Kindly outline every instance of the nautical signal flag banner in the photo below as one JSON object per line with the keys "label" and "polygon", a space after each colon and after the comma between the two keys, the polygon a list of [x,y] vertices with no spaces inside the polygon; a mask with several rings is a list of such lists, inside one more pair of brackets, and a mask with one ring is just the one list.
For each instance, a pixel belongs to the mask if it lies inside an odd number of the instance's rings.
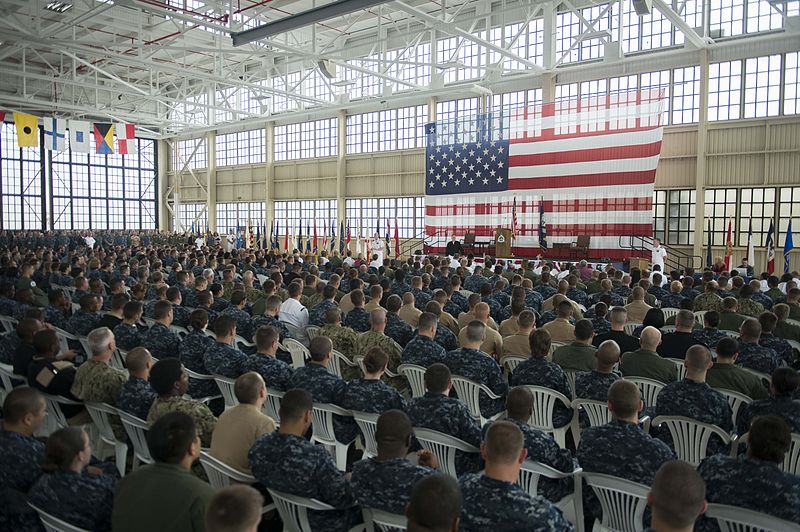
{"label": "nautical signal flag banner", "polygon": [[[510,117],[496,117],[490,113],[467,120],[427,124],[425,223],[426,233],[432,242],[426,252],[443,253],[450,234],[462,238],[465,233],[475,234],[477,241],[490,242],[497,227],[511,227],[516,212],[515,240],[512,250],[516,256],[536,256],[545,240],[550,245],[575,242],[578,235],[590,235],[591,255],[619,260],[637,252],[620,248],[620,237],[627,235],[652,236],[652,205],[655,174],[660,154],[663,130],[661,120],[664,104],[663,91],[642,90],[583,100],[573,100],[516,110]],[[547,217],[546,225],[539,221],[544,212]]]}
{"label": "nautical signal flag banner", "polygon": [[124,124],[120,123],[115,126],[118,143],[118,153],[123,155],[135,153],[135,128],[134,124]]}
{"label": "nautical signal flag banner", "polygon": [[13,115],[16,128],[18,143],[19,147],[37,147],[39,138],[38,125],[38,117],[24,113],[15,113]]}
{"label": "nautical signal flag banner", "polygon": [[106,123],[94,123],[94,135],[96,147],[96,154],[114,154],[114,128],[112,124]]}
{"label": "nautical signal flag banner", "polygon": [[89,122],[76,120],[69,120],[68,125],[71,151],[77,153],[86,153],[90,152],[90,126]]}
{"label": "nautical signal flag banner", "polygon": [[48,117],[43,119],[44,123],[44,146],[47,150],[56,151],[64,151],[66,148],[66,124],[65,120],[54,117]]}

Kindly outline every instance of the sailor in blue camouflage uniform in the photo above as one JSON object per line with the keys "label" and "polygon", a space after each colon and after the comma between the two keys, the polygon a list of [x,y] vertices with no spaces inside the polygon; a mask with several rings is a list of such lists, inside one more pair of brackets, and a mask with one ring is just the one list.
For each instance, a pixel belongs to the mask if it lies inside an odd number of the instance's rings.
{"label": "sailor in blue camouflage uniform", "polygon": [[[199,374],[209,374],[205,367],[204,358],[206,351],[215,343],[213,338],[204,333],[207,326],[207,312],[201,309],[197,309],[190,314],[190,332],[180,341],[179,352],[179,357],[185,368]],[[220,392],[214,381],[193,379],[189,378],[189,395],[194,398],[201,398],[216,395]]]}
{"label": "sailor in blue camouflage uniform", "polygon": [[427,313],[420,314],[417,333],[403,350],[401,360],[402,364],[415,364],[426,368],[435,363],[444,363],[446,358],[447,353],[443,347],[438,343],[434,341],[435,332],[438,325],[437,318],[433,313]]}
{"label": "sailor in blue camouflage uniform", "polygon": [[278,358],[279,332],[275,327],[263,326],[257,329],[254,336],[254,340],[256,344],[256,353],[248,356],[246,371],[254,371],[260,374],[264,380],[268,388],[280,391],[285,391],[289,389],[289,383],[293,374],[293,367],[286,362]]}
{"label": "sailor in blue camouflage uniform", "polygon": [[759,416],[774,415],[782,418],[788,425],[792,433],[800,433],[800,401],[794,399],[800,387],[800,376],[793,368],[780,368],[773,372],[770,385],[770,395],[769,399],[756,400],[742,406],[739,412],[737,423],[738,435],[748,432],[751,421]]}
{"label": "sailor in blue camouflage uniform", "polygon": [[73,316],[67,321],[68,332],[80,336],[87,336],[89,332],[95,329],[102,318],[98,312],[101,306],[100,302],[100,298],[94,295],[87,295],[82,297],[80,302],[81,308],[73,314]]}
{"label": "sailor in blue camouflage uniform", "polygon": [[[421,397],[412,399],[408,404],[406,411],[414,426],[438,431],[457,438],[478,448],[482,440],[479,426],[464,403],[458,399],[448,396],[452,387],[450,370],[443,364],[437,363],[430,366],[425,372],[425,383],[426,393]],[[455,460],[456,471],[459,475],[467,473],[479,471],[483,465],[479,454],[456,451]]]}
{"label": "sailor in blue camouflage uniform", "polygon": [[[447,351],[451,351],[459,348],[458,339],[451,329],[446,326],[442,325],[436,328],[434,340],[442,346]],[[430,301],[426,307],[425,311],[434,314],[438,320],[441,315],[441,305],[436,301]]]}
{"label": "sailor in blue camouflage uniform", "polygon": [[278,431],[262,435],[252,446],[248,454],[253,476],[265,487],[298,496],[315,499],[332,506],[335,510],[318,511],[308,510],[309,525],[316,532],[345,532],[362,521],[361,515],[350,485],[325,449],[306,440],[304,436],[311,424],[312,397],[306,390],[289,390],[282,399],[280,407],[280,427]]}
{"label": "sailor in blue camouflage uniform", "polygon": [[437,472],[429,466],[433,461],[432,453],[425,451],[419,451],[419,465],[411,463],[406,457],[410,446],[413,432],[411,421],[406,414],[398,409],[384,411],[378,418],[375,435],[378,452],[377,456],[353,463],[351,483],[353,492],[362,508],[375,509],[402,516],[410,500],[412,489],[418,481]]}
{"label": "sailor in blue camouflage uniform", "polygon": [[412,288],[405,280],[406,272],[401,269],[397,269],[394,273],[394,280],[390,286],[390,292],[395,295],[402,297],[404,293],[412,290]]}
{"label": "sailor in blue camouflage uniform", "polygon": [[[685,379],[667,385],[658,394],[655,408],[657,416],[685,416],[701,422],[716,425],[730,434],[733,430],[732,411],[727,399],[724,395],[710,387],[705,381],[707,370],[713,365],[710,351],[704,346],[696,345],[688,348],[684,362],[687,371]],[[709,455],[725,451],[725,446],[717,436],[712,435],[708,447]],[[658,437],[672,445],[672,438],[666,427],[661,427],[657,432]]]}
{"label": "sailor in blue camouflage uniform", "polygon": [[737,364],[750,369],[761,373],[770,374],[784,363],[777,351],[758,344],[762,330],[760,323],[757,319],[749,318],[740,325],[739,352],[737,360]]}
{"label": "sailor in blue camouflage uniform", "polygon": [[338,304],[335,299],[337,291],[335,286],[329,283],[324,286],[322,293],[323,299],[321,302],[309,309],[308,313],[309,317],[309,325],[321,327],[326,324],[325,319],[326,312],[331,308],[338,307]]}
{"label": "sailor in blue camouflage uniform", "polygon": [[142,315],[142,304],[137,301],[129,301],[123,308],[123,322],[116,326],[113,331],[118,348],[124,351],[128,351],[142,345],[142,338],[143,334],[147,329],[137,324]]}
{"label": "sailor in blue camouflage uniform", "polygon": [[693,338],[709,348],[714,349],[721,339],[729,337],[726,334],[718,329],[720,318],[719,312],[715,310],[709,310],[703,315],[704,325],[702,329],[693,330],[691,334]]}
{"label": "sailor in blue camouflage uniform", "polygon": [[[488,530],[539,532],[572,531],[573,527],[556,507],[542,496],[533,496],[516,483],[521,464],[526,456],[523,435],[517,425],[506,421],[492,423],[481,451],[486,461],[485,472],[463,475],[459,480],[463,501],[459,529],[465,532],[482,532]],[[514,477],[513,481],[506,480]]]}
{"label": "sailor in blue camouflage uniform", "polygon": [[[522,387],[510,389],[506,401],[507,417],[505,421],[511,422],[521,430],[524,438],[524,446],[528,451],[527,459],[545,464],[561,472],[570,473],[577,467],[577,462],[573,460],[570,450],[560,448],[551,435],[533,427],[528,422],[532,412],[534,399],[530,391]],[[573,491],[573,484],[572,479],[549,479],[543,476],[539,479],[538,492],[549,500],[556,503]],[[483,425],[482,432],[485,441],[487,432],[492,422]]]}
{"label": "sailor in blue camouflage uniform", "polygon": [[577,303],[586,307],[588,302],[588,297],[586,292],[576,287],[572,282],[571,278],[575,278],[575,283],[577,283],[577,279],[571,275],[566,278],[570,286],[565,295],[571,300]]}
{"label": "sailor in blue camouflage uniform", "polygon": [[621,378],[620,374],[613,371],[614,365],[618,363],[620,356],[620,348],[614,340],[606,340],[599,345],[595,353],[596,367],[592,372],[580,372],[576,375],[575,384],[575,398],[606,402],[609,389],[613,383]]}
{"label": "sailor in blue camouflage uniform", "polygon": [[402,306],[402,299],[398,296],[394,294],[388,298],[386,303],[387,313],[387,319],[384,334],[390,337],[402,347],[406,346],[413,336],[413,328],[399,317],[398,312]]}
{"label": "sailor in blue camouflage uniform", "polygon": [[[608,393],[608,403],[614,419],[606,425],[591,427],[582,432],[576,456],[581,468],[586,472],[606,474],[650,486],[661,464],[675,459],[675,454],[668,445],[644,432],[638,423],[639,415],[643,407],[640,390],[633,382],[621,380],[612,385]],[[600,504],[590,488],[584,484],[583,490],[584,500],[584,518],[590,529],[595,518],[599,518],[601,514]]]}
{"label": "sailor in blue camouflage uniform", "polygon": [[40,523],[37,514],[26,505],[26,495],[32,486],[42,473],[41,467],[44,453],[44,444],[33,435],[44,423],[46,412],[46,405],[42,394],[32,387],[21,387],[13,390],[7,395],[3,404],[3,425],[0,429],[0,504],[0,530],[16,531],[41,530]]}
{"label": "sailor in blue camouflage uniform", "polygon": [[244,291],[236,290],[231,296],[230,306],[221,312],[215,323],[215,327],[217,322],[224,316],[232,316],[236,321],[236,328],[240,337],[246,338],[252,338],[253,331],[252,329],[251,316],[243,309],[247,302],[246,296]]}
{"label": "sailor in blue camouflage uniform", "polygon": [[482,286],[490,282],[488,278],[483,275],[483,268],[480,266],[475,266],[473,274],[465,278],[463,284],[464,288],[470,292],[479,293]]}
{"label": "sailor in blue camouflage uniform", "polygon": [[[777,416],[762,416],[753,421],[749,431],[747,455],[734,458],[722,454],[710,457],[700,464],[699,471],[706,484],[706,498],[708,502],[744,508],[776,517],[794,523],[800,523],[800,477],[781,470],[782,463],[791,443],[791,432],[785,422]],[[716,523],[702,517],[696,530],[717,530]]]}
{"label": "sailor in blue camouflage uniform", "polygon": [[179,351],[180,339],[169,327],[172,322],[172,305],[167,301],[159,301],[154,308],[154,315],[156,323],[149,328],[141,337],[141,345],[147,348],[156,359],[175,357],[179,357]]}
{"label": "sailor in blue camouflage uniform", "polygon": [[[410,292],[414,295],[415,301],[415,307],[420,310],[424,310],[425,306],[431,300],[431,296],[422,290],[422,281],[421,277],[414,277],[412,280],[412,286]],[[460,301],[455,301],[453,301],[456,305],[460,306]],[[467,298],[465,298],[459,294],[463,299],[465,303]]]}
{"label": "sailor in blue camouflage uniform", "polygon": [[43,321],[63,330],[67,330],[67,324],[69,317],[69,303],[66,296],[62,290],[51,290],[48,295],[49,305],[43,308]]}
{"label": "sailor in blue camouflage uniform", "polygon": [[181,306],[182,298],[181,294],[177,287],[170,287],[167,291],[166,299],[172,304],[173,310],[173,324],[182,327],[187,327],[189,323],[190,310],[184,306]]}
{"label": "sailor in blue camouflage uniform", "polygon": [[774,335],[773,333],[778,321],[777,316],[771,312],[764,312],[758,318],[762,328],[762,331],[758,342],[760,346],[766,347],[774,350],[789,367],[794,363],[795,359],[794,351],[791,345],[784,339]]}
{"label": "sailor in blue camouflage uniform", "polygon": [[477,383],[485,385],[500,398],[492,399],[483,392],[479,395],[480,409],[483,416],[489,418],[500,412],[503,408],[508,387],[501,368],[494,359],[479,349],[485,338],[485,326],[481,321],[473,320],[467,326],[464,347],[448,352],[445,361],[452,375],[463,377]]}
{"label": "sailor in blue camouflage uniform", "polygon": [[[594,307],[591,319],[590,317],[595,335],[605,334],[611,331],[611,325],[607,315],[608,308],[606,304],[599,301]],[[586,314],[583,316],[587,317]]]}
{"label": "sailor in blue camouflage uniform", "polygon": [[204,352],[203,363],[208,373],[234,379],[247,371],[248,356],[233,345],[237,329],[236,319],[232,316],[223,314],[217,320],[215,325],[216,341]]}
{"label": "sailor in blue camouflage uniform", "polygon": [[139,347],[130,351],[126,359],[126,364],[130,374],[129,378],[121,387],[116,404],[117,408],[145,421],[153,402],[156,398],[157,394],[148,381],[150,369],[153,363],[151,355],[146,349]]}
{"label": "sailor in blue camouflage uniform", "polygon": [[[529,337],[529,342],[531,349],[531,358],[521,363],[514,371],[511,377],[512,386],[526,385],[543,386],[559,392],[568,398],[572,398],[572,390],[565,374],[561,367],[546,359],[552,342],[549,334],[546,330],[538,329],[532,332]],[[572,409],[566,406],[560,401],[556,401],[553,413],[553,423],[556,428],[566,426],[572,420]]]}
{"label": "sailor in blue camouflage uniform", "polygon": [[[343,325],[350,328],[359,333],[362,333],[370,330],[369,317],[369,312],[364,309],[363,304],[360,306],[356,307],[349,311],[346,316]],[[358,296],[354,295],[359,291],[355,291],[351,297],[351,300],[359,300]]]}
{"label": "sailor in blue camouflage uniform", "polygon": [[59,430],[50,435],[45,446],[45,457],[42,467],[45,472],[32,487],[28,496],[30,502],[54,516],[82,529],[103,531],[111,529],[111,517],[115,487],[117,478],[106,474],[91,474],[85,470],[91,458],[91,447],[88,436],[80,427],[67,427]]}
{"label": "sailor in blue camouflage uniform", "polygon": [[14,285],[10,283],[7,283],[0,286],[0,315],[9,316],[13,316],[17,305],[13,298],[15,291]]}
{"label": "sailor in blue camouflage uniform", "polygon": [[[382,381],[381,378],[385,372],[388,361],[388,354],[384,352],[378,347],[374,347],[367,352],[363,362],[365,369],[365,377],[350,381],[347,385],[345,392],[340,404],[344,409],[375,414],[380,414],[388,409],[405,410],[405,402],[402,396],[396,389]],[[334,421],[334,427],[338,438],[341,434],[341,441],[346,442],[352,441],[359,433],[359,428],[353,418],[337,417]]]}

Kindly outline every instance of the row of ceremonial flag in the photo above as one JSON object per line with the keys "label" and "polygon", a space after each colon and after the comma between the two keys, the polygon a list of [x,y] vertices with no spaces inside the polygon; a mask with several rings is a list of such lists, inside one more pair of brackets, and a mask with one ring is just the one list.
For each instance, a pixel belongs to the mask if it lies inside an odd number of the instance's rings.
{"label": "row of ceremonial flag", "polygon": [[[767,272],[772,275],[775,271],[775,231],[774,224],[771,220],[766,239],[765,246],[767,250]],[[789,219],[783,251],[783,259],[784,273],[789,273],[789,257],[790,253],[793,248],[793,237],[791,221]],[[730,271],[732,265],[733,247],[732,234],[732,221],[730,219],[727,227],[726,250],[724,258],[725,267],[725,271]],[[747,257],[749,265],[755,267],[755,247],[753,239],[752,226],[752,220],[749,224],[747,246]],[[712,240],[711,222],[709,219],[708,224],[708,238],[706,264],[709,268],[712,264],[712,252],[711,247]]]}
{"label": "row of ceremonial flag", "polygon": [[[338,235],[335,221],[324,223],[318,228],[316,218],[312,223],[306,220],[305,233],[302,220],[298,223],[296,235],[289,234],[287,221],[275,220],[268,232],[266,225],[254,225],[248,220],[247,226],[236,225],[236,248],[271,250],[290,253],[295,249],[302,252],[316,254],[326,251],[330,254],[337,250],[343,255],[347,249],[353,251],[354,255],[361,253],[369,257],[372,252],[372,244],[377,238],[363,238],[359,236],[352,237],[349,222],[340,222]],[[375,233],[378,239],[383,240],[386,256],[400,256],[399,227],[395,218],[392,237],[392,227],[390,221],[386,220],[385,231],[382,238],[380,218],[377,222]],[[199,222],[192,224],[190,232],[194,235],[211,234],[208,226]],[[351,250],[351,242],[355,244]]]}
{"label": "row of ceremonial flag", "polygon": [[[132,154],[136,151],[135,136],[135,125],[127,123],[94,123],[78,120],[70,120],[54,117],[43,117],[44,139],[43,148],[53,151],[65,151],[68,133],[72,152],[87,153],[91,152],[90,135],[94,135],[95,143],[95,153],[100,154]],[[17,142],[20,147],[39,147],[39,117],[30,114],[14,112],[13,117],[17,135]],[[6,116],[5,112],[0,111],[0,122],[4,121]],[[114,142],[115,133],[117,138],[116,146]]]}

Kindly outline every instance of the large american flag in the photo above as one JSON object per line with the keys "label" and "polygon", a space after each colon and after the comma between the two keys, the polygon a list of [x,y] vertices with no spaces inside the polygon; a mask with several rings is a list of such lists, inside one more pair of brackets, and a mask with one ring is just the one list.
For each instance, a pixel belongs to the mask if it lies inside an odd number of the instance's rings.
{"label": "large american flag", "polygon": [[[506,127],[498,127],[490,115],[475,117],[472,126],[437,123],[427,125],[428,143],[426,150],[426,232],[429,241],[428,252],[442,253],[451,233],[463,238],[464,233],[474,233],[479,241],[491,241],[498,226],[515,230],[514,255],[531,257],[543,252],[539,232],[545,226],[548,245],[575,242],[578,235],[590,235],[591,257],[624,258],[634,252],[618,248],[621,235],[652,235],[652,205],[654,180],[661,147],[663,102],[661,90],[625,93],[580,101],[573,100],[518,110],[511,117]],[[540,224],[541,215],[546,217],[546,224]],[[512,219],[516,204],[516,222]]]}

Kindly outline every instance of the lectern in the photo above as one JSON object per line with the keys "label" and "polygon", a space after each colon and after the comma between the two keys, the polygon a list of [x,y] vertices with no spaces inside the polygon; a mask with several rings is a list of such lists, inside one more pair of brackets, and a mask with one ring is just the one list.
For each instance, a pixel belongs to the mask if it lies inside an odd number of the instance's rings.
{"label": "lectern", "polygon": [[512,237],[512,231],[508,228],[497,228],[495,234],[495,256],[501,258],[507,258],[511,257]]}

